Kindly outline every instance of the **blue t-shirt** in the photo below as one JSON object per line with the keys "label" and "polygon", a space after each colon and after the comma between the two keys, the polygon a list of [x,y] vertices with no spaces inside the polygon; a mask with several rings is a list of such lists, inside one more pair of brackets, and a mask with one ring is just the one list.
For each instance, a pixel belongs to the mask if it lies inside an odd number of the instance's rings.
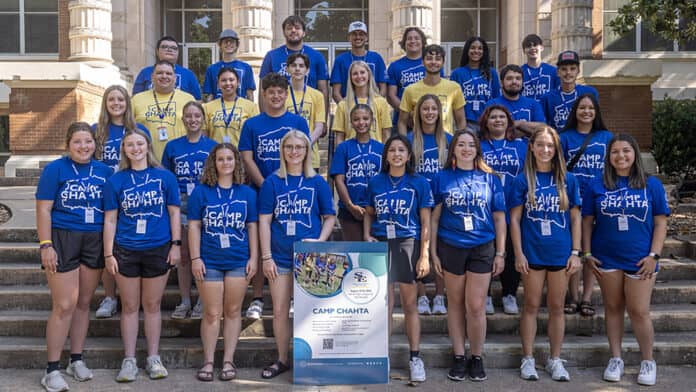
{"label": "blue t-shirt", "polygon": [[[325,180],[319,175],[310,178],[288,175],[287,180],[279,177],[274,173],[265,180],[259,193],[259,214],[272,214],[271,231],[271,250],[273,258],[277,265],[284,268],[290,268],[292,264],[294,242],[309,238],[315,239],[320,237],[322,226],[322,215],[335,215],[331,190]],[[288,235],[288,221],[294,222],[295,228],[295,235]]]}
{"label": "blue t-shirt", "polygon": [[[109,178],[105,188],[104,207],[106,211],[113,210],[118,210],[118,214],[115,238],[115,242],[121,247],[131,250],[143,250],[152,249],[163,245],[171,240],[170,219],[167,206],[180,206],[178,185],[175,176],[167,169],[151,167],[146,169],[138,171],[130,169],[119,171]],[[138,232],[138,220],[146,221],[143,234]]]}
{"label": "blue t-shirt", "polygon": [[252,151],[254,154],[254,160],[264,178],[268,177],[272,173],[280,167],[280,142],[283,136],[292,129],[299,130],[310,136],[307,122],[303,117],[287,112],[278,117],[272,117],[264,112],[245,121],[241,133],[238,147],[240,152],[245,151]]}
{"label": "blue t-shirt", "polygon": [[170,141],[166,145],[162,157],[162,166],[171,171],[176,176],[179,187],[179,192],[190,195],[196,184],[198,184],[204,168],[205,162],[208,157],[210,152],[218,143],[211,139],[201,135],[197,143],[190,143],[186,136],[183,136]]}
{"label": "blue t-shirt", "polygon": [[411,238],[420,239],[421,232],[420,213],[420,208],[432,208],[434,204],[431,188],[427,180],[418,174],[412,175],[407,174],[398,178],[393,178],[389,174],[381,172],[368,183],[368,205],[374,208],[376,215],[371,227],[371,234],[376,237],[387,237],[387,225],[394,224],[396,238]]}
{"label": "blue t-shirt", "polygon": [[330,80],[331,84],[341,84],[341,88],[340,92],[342,97],[346,97],[347,86],[349,78],[348,72],[349,68],[354,61],[363,61],[367,63],[370,68],[376,83],[386,83],[387,78],[386,71],[386,67],[384,61],[379,53],[372,51],[367,51],[365,56],[354,56],[350,50],[337,56],[334,61]]}
{"label": "blue t-shirt", "polygon": [[[177,64],[174,64],[174,71],[176,79],[175,87],[192,95],[197,100],[201,100],[201,92],[198,80],[192,71]],[[133,96],[140,92],[152,89],[152,75],[154,66],[147,66],[141,70],[134,81],[132,93]]]}
{"label": "blue t-shirt", "polygon": [[471,69],[468,65],[454,70],[450,76],[450,80],[457,82],[460,85],[466,101],[465,109],[466,119],[469,121],[478,121],[484,110],[486,102],[493,98],[500,96],[500,86],[499,77],[495,68],[491,67],[490,72],[490,80],[486,80],[481,74],[480,69]]}
{"label": "blue t-shirt", "polygon": [[[107,138],[103,147],[102,157],[101,162],[112,168],[114,172],[118,171],[118,167],[120,162],[120,150],[123,136],[126,130],[124,125],[119,126],[109,123],[109,129]],[[136,123],[136,127],[150,137],[149,131],[145,126],[140,123]],[[96,131],[97,124],[93,124],[91,128]]]}
{"label": "blue t-shirt", "polygon": [[501,105],[507,108],[510,112],[514,120],[521,120],[546,123],[546,119],[541,106],[537,101],[520,95],[518,100],[512,101],[508,99],[503,95],[492,99],[485,104],[486,108],[493,105]]}
{"label": "blue t-shirt", "polygon": [[539,68],[533,68],[526,64],[521,65],[523,73],[523,86],[521,95],[535,100],[539,102],[542,96],[550,92],[558,89],[560,85],[560,79],[557,74],[557,68],[550,64],[542,62]]}
{"label": "blue t-shirt", "polygon": [[93,159],[87,164],[76,163],[66,155],[48,164],[43,170],[40,177],[35,195],[37,200],[48,200],[53,201],[51,213],[51,228],[84,232],[101,232],[103,228],[104,216],[104,188],[108,178],[113,174],[112,169],[106,165]]}
{"label": "blue t-shirt", "polygon": [[[477,170],[462,170],[457,168],[453,170],[448,168],[440,172],[433,182],[433,192],[436,205],[442,204],[441,214],[438,229],[438,238],[449,245],[460,248],[472,248],[489,242],[496,238],[495,227],[493,217],[493,212],[506,211],[504,190],[497,174],[487,173]],[[471,228],[467,229],[467,225],[470,218]]]}
{"label": "blue t-shirt", "polygon": [[[587,189],[582,208],[582,216],[595,216],[591,245],[591,253],[602,263],[601,268],[610,269],[618,269],[631,273],[636,273],[640,268],[635,264],[648,255],[650,251],[654,227],[654,216],[671,214],[666,198],[665,191],[660,181],[655,176],[647,177],[646,188],[642,189],[636,189],[628,187],[628,177],[619,177],[614,190],[608,190],[604,185],[601,177],[592,181]],[[618,222],[626,216],[627,226],[625,231]]]}
{"label": "blue t-shirt", "polygon": [[527,150],[528,140],[525,138],[519,138],[512,140],[480,140],[483,159],[493,170],[502,175],[501,182],[507,193],[515,177],[522,173]]}
{"label": "blue t-shirt", "polygon": [[[608,145],[613,136],[612,132],[605,130],[600,130],[592,133],[591,139],[584,152],[571,171],[577,178],[580,184],[580,189],[581,199],[584,195],[585,189],[594,178],[601,178],[604,166]],[[564,156],[566,163],[569,163],[579,151],[584,142],[587,135],[579,133],[576,129],[568,129],[560,133],[560,140]]]}
{"label": "blue t-shirt", "polygon": [[561,132],[565,126],[569,115],[575,102],[580,95],[587,94],[592,94],[598,101],[599,97],[597,91],[594,87],[582,85],[577,85],[572,93],[566,93],[559,89],[551,91],[540,98],[540,103],[544,112],[548,125],[557,130],[557,132]]}
{"label": "blue t-shirt", "polygon": [[[345,175],[345,183],[351,200],[353,204],[363,207],[368,204],[367,193],[368,181],[381,171],[381,159],[384,147],[382,143],[372,139],[367,143],[359,143],[356,139],[352,138],[339,144],[336,149],[332,160],[329,172],[330,176]],[[339,208],[347,208],[340,199],[338,202]]]}
{"label": "blue t-shirt", "polygon": [[[520,222],[522,248],[529,264],[549,266],[565,266],[571,254],[572,245],[571,234],[570,209],[580,206],[579,185],[573,173],[566,173],[566,190],[569,202],[569,208],[565,211],[560,211],[559,204],[559,198],[552,172],[536,172],[535,202],[534,207],[527,198],[528,184],[524,172],[514,179],[509,196],[508,208],[512,209],[518,206],[523,206]],[[550,235],[543,235],[545,224],[550,228]]]}
{"label": "blue t-shirt", "polygon": [[[423,133],[423,154],[421,160],[416,163],[416,172],[426,178],[430,184],[442,169],[439,159],[439,154],[437,146],[436,139],[434,134],[427,134]],[[443,147],[447,150],[452,138],[452,134],[445,133],[447,145]],[[410,143],[413,144],[413,132],[409,132],[407,136]]]}
{"label": "blue t-shirt", "polygon": [[[400,100],[406,87],[423,79],[426,71],[421,58],[413,59],[412,60],[405,56],[389,64],[387,71],[387,84],[393,86],[397,86],[397,96]],[[394,110],[393,119],[393,124],[397,125],[399,114],[398,108]],[[441,70],[441,77],[444,73]]]}
{"label": "blue t-shirt", "polygon": [[322,54],[318,51],[307,45],[303,45],[302,49],[298,51],[289,50],[285,44],[266,53],[261,66],[259,77],[261,80],[267,73],[275,72],[284,76],[290,80],[290,75],[287,69],[287,57],[291,54],[301,52],[308,56],[310,61],[310,67],[307,82],[310,87],[317,88],[317,82],[321,80],[329,80],[328,68],[325,60]]}
{"label": "blue t-shirt", "polygon": [[237,95],[246,98],[247,90],[256,90],[256,85],[253,72],[249,64],[243,61],[235,59],[231,62],[220,61],[210,65],[206,70],[203,86],[203,94],[213,95],[214,98],[220,98],[222,94],[218,86],[218,72],[224,67],[233,69],[237,72],[238,78],[238,82]]}
{"label": "blue t-shirt", "polygon": [[230,270],[246,266],[250,255],[247,223],[257,222],[257,193],[248,186],[241,184],[226,189],[219,186],[212,187],[204,184],[199,184],[188,199],[188,219],[201,221],[200,250],[200,256],[206,268],[210,268],[218,270]]}

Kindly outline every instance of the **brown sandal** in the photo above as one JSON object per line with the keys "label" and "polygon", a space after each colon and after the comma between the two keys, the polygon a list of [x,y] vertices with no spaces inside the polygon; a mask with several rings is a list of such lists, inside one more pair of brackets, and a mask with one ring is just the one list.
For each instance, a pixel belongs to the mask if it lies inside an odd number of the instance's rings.
{"label": "brown sandal", "polygon": [[[236,368],[232,362],[230,361],[225,361],[219,374],[219,380],[224,381],[228,381],[232,380],[236,378],[237,372]],[[226,365],[229,365],[230,367],[226,369],[225,368]]]}
{"label": "brown sandal", "polygon": [[[201,367],[198,371],[197,370],[196,376],[199,381],[208,382],[213,381],[214,377],[213,371],[214,367],[214,366],[213,362],[205,362]],[[210,371],[202,370],[208,365],[212,366]]]}
{"label": "brown sandal", "polygon": [[583,301],[579,304],[580,310],[580,315],[584,317],[590,317],[595,315],[595,310],[590,301]]}

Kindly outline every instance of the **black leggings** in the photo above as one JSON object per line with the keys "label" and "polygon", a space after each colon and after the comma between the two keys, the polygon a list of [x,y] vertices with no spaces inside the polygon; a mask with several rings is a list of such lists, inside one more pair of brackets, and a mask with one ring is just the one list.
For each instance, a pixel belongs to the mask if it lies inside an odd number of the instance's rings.
{"label": "black leggings", "polygon": [[[520,273],[515,270],[515,260],[514,251],[512,245],[511,238],[508,231],[508,234],[506,240],[506,248],[505,267],[503,271],[500,275],[500,279],[502,286],[502,296],[511,295],[515,296],[518,289],[521,277]],[[489,295],[491,290],[489,285]]]}

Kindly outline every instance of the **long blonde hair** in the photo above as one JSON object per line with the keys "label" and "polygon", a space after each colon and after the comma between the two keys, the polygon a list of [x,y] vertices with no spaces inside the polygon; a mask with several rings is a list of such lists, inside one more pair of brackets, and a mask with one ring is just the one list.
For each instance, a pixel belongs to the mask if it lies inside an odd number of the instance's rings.
{"label": "long blonde hair", "polygon": [[133,135],[137,135],[142,136],[146,140],[147,146],[147,167],[161,167],[153,152],[152,142],[149,136],[143,131],[138,128],[134,128],[126,131],[121,141],[119,171],[131,168],[131,164],[130,160],[126,155],[124,145],[127,137]]}
{"label": "long blonde hair", "polygon": [[555,152],[551,163],[551,167],[559,199],[559,211],[567,211],[569,207],[569,201],[566,186],[566,166],[559,137],[557,133],[553,128],[546,126],[541,126],[534,131],[529,140],[527,151],[527,157],[524,164],[524,174],[528,184],[528,193],[527,197],[528,201],[532,206],[536,206],[535,190],[536,192],[536,174],[538,169],[536,163],[536,158],[534,157],[532,149],[537,138],[541,135],[545,133],[549,134],[552,138],[554,145]]}
{"label": "long blonde hair", "polygon": [[418,101],[414,113],[413,138],[412,148],[413,148],[416,164],[419,166],[424,154],[424,147],[422,123],[420,116],[420,109],[424,102],[429,99],[434,101],[438,110],[438,118],[435,127],[434,135],[438,151],[438,158],[441,168],[445,167],[447,162],[448,146],[446,134],[442,122],[442,104],[438,97],[432,94],[424,94]]}
{"label": "long blonde hair", "polygon": [[125,110],[123,116],[123,123],[126,131],[131,130],[136,128],[136,123],[128,91],[123,87],[119,85],[112,85],[104,90],[100,112],[96,126],[95,134],[96,148],[94,155],[96,159],[102,159],[104,146],[108,138],[109,132],[109,126],[111,123],[111,116],[107,109],[107,99],[109,94],[114,91],[120,92],[123,96],[125,100]]}
{"label": "long blonde hair", "polygon": [[380,96],[375,80],[370,67],[366,62],[359,60],[353,62],[350,66],[348,72],[348,77],[346,95],[344,99],[345,103],[345,118],[344,129],[346,132],[351,129],[351,123],[349,114],[357,99],[355,93],[351,75],[353,68],[357,66],[362,66],[367,70],[369,78],[368,87],[368,102],[373,106],[375,99],[375,97]]}
{"label": "long blonde hair", "polygon": [[313,177],[317,174],[312,166],[310,143],[308,136],[302,132],[296,129],[292,129],[283,136],[280,142],[280,167],[276,173],[281,178],[287,178],[287,167],[284,156],[284,147],[288,139],[292,137],[301,140],[305,146],[305,156],[303,160],[303,175],[308,178]]}

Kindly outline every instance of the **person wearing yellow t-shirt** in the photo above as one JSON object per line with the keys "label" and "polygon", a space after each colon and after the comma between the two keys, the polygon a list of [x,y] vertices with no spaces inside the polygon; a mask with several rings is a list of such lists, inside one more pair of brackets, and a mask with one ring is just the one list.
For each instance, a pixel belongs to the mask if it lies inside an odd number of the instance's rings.
{"label": "person wearing yellow t-shirt", "polygon": [[464,108],[466,103],[460,87],[457,83],[442,78],[440,73],[443,67],[445,59],[445,51],[440,45],[428,45],[423,52],[423,62],[426,72],[425,78],[418,82],[408,86],[404,91],[400,104],[400,112],[397,126],[400,134],[406,135],[413,116],[413,112],[419,99],[426,94],[432,94],[438,97],[442,105],[442,120],[445,131],[452,135],[454,129],[464,129],[466,125],[466,118]]}
{"label": "person wearing yellow t-shirt", "polygon": [[308,86],[306,80],[310,65],[309,57],[303,53],[299,52],[288,55],[287,62],[287,68],[291,77],[290,84],[288,88],[288,97],[285,104],[288,112],[299,115],[307,121],[312,144],[312,166],[318,170],[320,166],[320,162],[318,140],[324,132],[326,125],[325,120],[326,116],[325,103],[323,94],[318,90]]}
{"label": "person wearing yellow t-shirt", "polygon": [[218,83],[218,87],[221,92],[221,97],[204,104],[208,136],[219,143],[230,143],[236,146],[238,145],[242,127],[245,121],[249,118],[258,115],[259,111],[257,105],[253,102],[243,97],[238,96],[238,90],[239,78],[235,69],[228,67],[222,67],[218,73],[217,77]]}
{"label": "person wearing yellow t-shirt", "polygon": [[336,146],[345,140],[355,136],[355,134],[350,123],[349,113],[355,104],[360,103],[366,104],[371,107],[374,115],[374,120],[370,128],[370,134],[371,138],[380,142],[386,141],[391,134],[392,124],[390,115],[388,102],[380,95],[370,68],[368,64],[363,61],[354,61],[349,68],[349,73],[350,83],[348,83],[346,97],[338,103],[332,128],[336,135],[335,140]]}
{"label": "person wearing yellow t-shirt", "polygon": [[153,153],[160,162],[165,145],[169,141],[185,135],[186,131],[182,120],[183,108],[186,103],[196,100],[193,96],[181,90],[175,88],[176,79],[173,64],[164,60],[160,60],[154,65],[152,77],[152,89],[141,92],[135,95],[131,101],[136,121],[144,125],[149,131],[152,138]]}

